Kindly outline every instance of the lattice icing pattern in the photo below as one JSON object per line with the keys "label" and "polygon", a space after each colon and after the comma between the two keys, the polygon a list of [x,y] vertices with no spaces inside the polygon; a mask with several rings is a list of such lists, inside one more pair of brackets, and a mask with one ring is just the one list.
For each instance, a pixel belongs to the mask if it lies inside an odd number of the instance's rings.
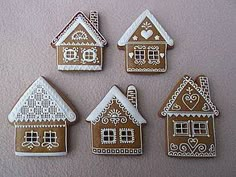
{"label": "lattice icing pattern", "polygon": [[17,114],[17,118],[16,119],[21,121],[25,120],[34,121],[59,120],[65,120],[66,116],[58,105],[54,100],[44,88],[42,85],[38,85],[32,92],[30,95],[23,104],[23,105]]}

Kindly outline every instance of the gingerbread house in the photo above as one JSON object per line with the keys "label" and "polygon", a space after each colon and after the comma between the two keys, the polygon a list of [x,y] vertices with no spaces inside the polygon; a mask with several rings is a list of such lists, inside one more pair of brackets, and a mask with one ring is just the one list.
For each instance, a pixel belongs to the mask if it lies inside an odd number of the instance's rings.
{"label": "gingerbread house", "polygon": [[123,35],[118,42],[118,47],[125,50],[126,71],[129,72],[166,72],[167,68],[167,48],[173,46],[174,42],[157,20],[149,11],[150,10],[145,10],[132,24]]}
{"label": "gingerbread house", "polygon": [[215,126],[215,119],[219,114],[219,112],[214,104],[212,103],[210,93],[208,78],[203,75],[198,76],[195,81],[190,77],[186,75],[179,81],[170,94],[160,111],[160,116],[166,118],[167,136],[167,148],[169,156],[192,157],[212,157],[216,156],[216,149]]}
{"label": "gingerbread house", "polygon": [[83,12],[78,12],[73,18],[59,34],[55,37],[51,43],[52,47],[56,48],[57,54],[57,62],[58,70],[82,70],[93,71],[102,70],[103,60],[103,49],[107,42],[99,31],[98,14],[95,10],[90,13],[89,20]]}
{"label": "gingerbread house", "polygon": [[47,81],[42,77],[40,77],[33,83],[21,97],[16,104],[10,113],[8,117],[9,121],[14,124],[15,128],[15,154],[21,156],[59,156],[67,154],[67,128],[69,123],[76,121],[76,115],[56,91],[53,87],[49,85]]}
{"label": "gingerbread house", "polygon": [[137,91],[133,85],[128,87],[127,92],[127,97],[114,85],[105,97],[91,113],[86,120],[91,122],[92,148],[92,152],[95,154],[110,154],[137,155],[143,153],[142,138],[142,124],[146,124],[146,121],[137,110]]}

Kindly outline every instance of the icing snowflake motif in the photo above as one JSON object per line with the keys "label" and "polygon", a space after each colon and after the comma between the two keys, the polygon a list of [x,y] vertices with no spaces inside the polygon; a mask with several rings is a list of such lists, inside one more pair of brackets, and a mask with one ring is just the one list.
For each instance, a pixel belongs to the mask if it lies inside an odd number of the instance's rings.
{"label": "icing snowflake motif", "polygon": [[158,36],[157,34],[154,38],[156,39],[154,40],[159,40],[160,38],[159,34]]}
{"label": "icing snowflake motif", "polygon": [[145,29],[146,30],[147,30],[152,27],[151,23],[150,23],[146,21],[146,23],[145,21],[141,27]]}
{"label": "icing snowflake motif", "polygon": [[138,41],[138,37],[135,35],[131,38],[136,41],[137,39]]}

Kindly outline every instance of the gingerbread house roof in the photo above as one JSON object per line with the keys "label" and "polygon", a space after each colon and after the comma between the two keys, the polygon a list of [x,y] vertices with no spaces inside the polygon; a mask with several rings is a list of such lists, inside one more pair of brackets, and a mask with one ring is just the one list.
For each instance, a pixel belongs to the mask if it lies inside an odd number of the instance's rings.
{"label": "gingerbread house roof", "polygon": [[51,43],[52,46],[55,47],[60,45],[74,30],[80,23],[87,31],[96,42],[98,45],[102,47],[106,45],[107,43],[107,41],[106,40],[98,30],[90,21],[83,12],[79,11],[72,19],[64,28],[53,40]]}
{"label": "gingerbread house roof", "polygon": [[40,121],[38,122],[47,121],[58,121],[63,120],[63,121],[67,120],[70,122],[72,122],[76,120],[76,115],[72,110],[56,91],[43,77],[39,77],[26,91],[18,101],[8,116],[8,118],[10,122],[27,122]]}
{"label": "gingerbread house roof", "polygon": [[103,111],[111,101],[114,98],[118,99],[118,100],[129,113],[131,115],[130,118],[133,119],[133,122],[140,124],[146,123],[146,121],[134,106],[124,94],[115,86],[114,85],[103,99],[97,106],[90,114],[87,118],[86,120],[92,122],[97,122],[100,120],[100,116]]}
{"label": "gingerbread house roof", "polygon": [[129,40],[140,25],[146,17],[152,22],[155,27],[160,33],[165,40],[169,46],[173,46],[174,44],[174,42],[164,29],[153,15],[151,14],[149,10],[145,10],[132,24],[126,31],[123,35],[118,42],[118,46],[125,46],[128,42]]}
{"label": "gingerbread house roof", "polygon": [[[173,116],[171,115],[180,116],[196,116],[200,117],[201,116],[205,116],[209,117],[213,115],[218,116],[219,112],[215,105],[212,102],[210,96],[209,86],[208,79],[206,76],[201,75],[197,77],[195,82],[191,77],[185,75],[177,84],[174,88],[173,90],[168,97],[167,100],[163,106],[160,110],[160,116],[165,117],[168,115]],[[182,94],[188,89],[192,90],[194,89],[197,94],[193,94],[192,96],[188,94]],[[183,104],[182,103],[183,107],[176,103],[176,99],[177,100],[179,96],[183,96],[181,100]],[[187,101],[183,100],[184,96],[187,96],[188,100],[192,101],[190,105],[187,104]],[[202,104],[200,105],[203,106],[199,109],[198,110],[196,104]],[[200,103],[200,99],[201,99],[201,103]],[[193,98],[192,100],[190,99]]]}

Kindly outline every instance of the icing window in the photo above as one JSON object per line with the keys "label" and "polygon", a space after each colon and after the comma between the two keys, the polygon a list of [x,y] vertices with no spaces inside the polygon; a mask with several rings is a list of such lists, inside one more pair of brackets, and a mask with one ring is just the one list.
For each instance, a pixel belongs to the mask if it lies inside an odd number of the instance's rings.
{"label": "icing window", "polygon": [[47,132],[44,132],[44,138],[43,136],[44,142],[51,143],[55,143],[57,138],[56,136],[56,132],[49,131],[45,131]]}
{"label": "icing window", "polygon": [[69,50],[65,52],[65,58],[70,59],[72,59],[76,57],[76,52],[73,50]]}
{"label": "icing window", "polygon": [[83,55],[83,59],[87,61],[92,61],[96,60],[96,54],[93,50],[89,49],[85,51],[84,51]]}
{"label": "icing window", "polygon": [[57,147],[60,145],[57,143],[57,139],[56,132],[50,131],[44,131],[44,135],[43,138],[44,142],[42,143],[42,147],[52,148],[53,147]]}
{"label": "icing window", "polygon": [[120,138],[120,143],[134,143],[134,129],[122,128],[119,130]]}
{"label": "icing window", "polygon": [[104,144],[115,144],[116,142],[116,129],[110,128],[103,128],[105,129],[101,129],[101,143]]}
{"label": "icing window", "polygon": [[26,142],[37,143],[39,138],[38,133],[38,132],[31,131],[29,132],[25,132],[25,137],[24,135],[25,141]]}
{"label": "icing window", "polygon": [[189,136],[189,121],[174,121],[174,136]]}
{"label": "icing window", "polygon": [[155,50],[148,50],[148,63],[150,64],[154,64],[155,65],[160,63],[159,52],[159,50],[157,49],[153,49]]}
{"label": "icing window", "polygon": [[192,132],[193,136],[208,136],[208,121],[192,121]]}
{"label": "icing window", "polygon": [[76,48],[72,48],[74,49],[69,48],[71,49],[67,48],[64,48],[64,54],[63,52],[64,59],[63,57],[64,62],[73,61],[78,61],[78,53],[77,55],[78,49]]}
{"label": "icing window", "polygon": [[143,50],[137,49],[139,50],[134,50],[134,60],[135,58],[134,63],[138,65],[142,65],[146,63],[145,58],[145,50]]}
{"label": "icing window", "polygon": [[134,50],[134,56],[135,60],[144,60],[145,58],[145,50]]}
{"label": "icing window", "polygon": [[23,147],[27,147],[31,149],[35,146],[39,146],[41,144],[38,142],[39,138],[38,132],[36,132],[32,130],[30,131],[25,132],[24,141],[22,144]]}

